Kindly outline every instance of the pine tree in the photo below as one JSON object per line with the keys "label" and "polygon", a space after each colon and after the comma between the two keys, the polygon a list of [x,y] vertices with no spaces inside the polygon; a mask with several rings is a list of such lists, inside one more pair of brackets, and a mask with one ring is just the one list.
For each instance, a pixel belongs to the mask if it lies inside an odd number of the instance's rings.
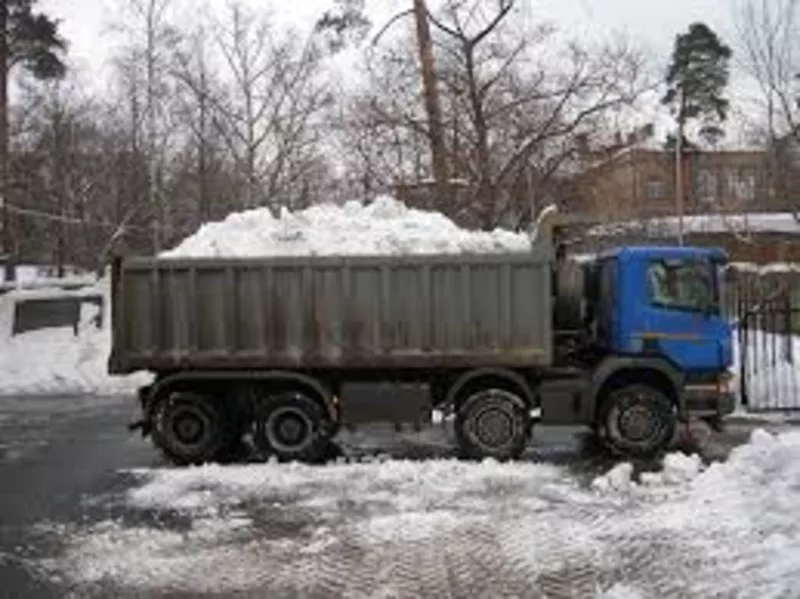
{"label": "pine tree", "polygon": [[723,95],[728,83],[732,52],[708,26],[702,23],[695,23],[690,26],[688,32],[677,36],[666,80],[668,90],[661,102],[671,108],[681,131],[689,121],[700,120],[703,131],[707,130],[710,136],[718,136],[720,129],[719,124],[726,120],[730,102]]}
{"label": "pine tree", "polygon": [[661,102],[671,108],[678,125],[677,134],[667,141],[667,148],[671,145],[675,155],[675,195],[678,218],[678,242],[683,244],[684,183],[683,168],[683,156],[686,148],[695,145],[685,138],[685,127],[688,121],[701,120],[700,135],[706,140],[718,142],[724,132],[719,125],[726,120],[730,102],[723,95],[729,79],[729,64],[732,52],[706,24],[694,22],[687,32],[676,37],[671,63],[666,78],[667,92]]}
{"label": "pine tree", "polygon": [[57,22],[33,10],[36,0],[0,0],[0,30],[5,34],[0,37],[0,198],[3,208],[3,250],[7,255],[11,249],[7,204],[9,188],[9,160],[8,85],[10,72],[17,66],[24,69],[40,80],[61,77],[65,72],[65,66],[60,57],[61,53],[66,50],[66,42],[59,36]]}
{"label": "pine tree", "polygon": [[371,26],[371,22],[364,12],[364,0],[334,0],[334,8],[324,12],[322,16],[316,21],[315,28],[318,33],[327,33],[329,50],[334,53],[342,50],[350,44],[362,41]]}

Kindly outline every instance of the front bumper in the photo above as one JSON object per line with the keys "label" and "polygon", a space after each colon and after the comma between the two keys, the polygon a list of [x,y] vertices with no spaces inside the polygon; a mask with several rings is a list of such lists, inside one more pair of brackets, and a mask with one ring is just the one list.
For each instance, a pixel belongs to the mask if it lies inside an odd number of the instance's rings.
{"label": "front bumper", "polygon": [[722,418],[734,412],[736,404],[736,395],[732,388],[732,380],[729,376],[721,379],[716,383],[688,384],[684,387],[684,393],[686,412],[691,416],[705,418]]}

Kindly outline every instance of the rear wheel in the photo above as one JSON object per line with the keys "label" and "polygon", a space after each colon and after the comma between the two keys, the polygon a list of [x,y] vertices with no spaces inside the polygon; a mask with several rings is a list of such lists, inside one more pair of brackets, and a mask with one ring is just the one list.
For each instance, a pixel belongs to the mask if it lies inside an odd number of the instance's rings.
{"label": "rear wheel", "polygon": [[675,434],[677,422],[677,416],[673,402],[664,393],[648,385],[634,384],[612,391],[604,402],[598,416],[597,428],[604,443],[609,450],[618,455],[639,458],[652,457],[667,449]]}
{"label": "rear wheel", "polygon": [[196,465],[225,459],[229,450],[235,445],[237,432],[232,420],[220,407],[220,402],[205,395],[189,392],[176,392],[163,399],[156,407],[153,420],[152,439],[157,448],[172,462],[177,465]]}
{"label": "rear wheel", "polygon": [[488,388],[476,392],[466,397],[456,410],[455,430],[459,446],[463,455],[468,458],[475,459],[492,458],[500,460],[509,460],[518,458],[526,448],[530,439],[531,419],[524,400],[516,394],[508,390],[499,388]]}
{"label": "rear wheel", "polygon": [[301,391],[290,391],[268,397],[259,408],[256,423],[255,441],[259,450],[267,456],[275,456],[282,461],[297,461],[313,463],[323,460],[329,451],[329,435],[325,434],[328,419],[321,405],[313,398]]}

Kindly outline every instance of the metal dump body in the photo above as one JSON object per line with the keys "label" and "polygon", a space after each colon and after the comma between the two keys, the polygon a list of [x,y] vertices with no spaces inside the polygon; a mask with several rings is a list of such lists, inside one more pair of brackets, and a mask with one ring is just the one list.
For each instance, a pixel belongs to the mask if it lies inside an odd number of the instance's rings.
{"label": "metal dump body", "polygon": [[386,369],[538,365],[548,365],[551,360],[551,251],[549,245],[534,246],[530,253],[473,256],[361,257],[356,258],[322,257],[274,259],[178,259],[132,258],[116,262],[113,270],[112,291],[113,338],[109,369],[116,374],[143,369],[157,371],[180,369],[267,369],[290,368],[317,369]]}

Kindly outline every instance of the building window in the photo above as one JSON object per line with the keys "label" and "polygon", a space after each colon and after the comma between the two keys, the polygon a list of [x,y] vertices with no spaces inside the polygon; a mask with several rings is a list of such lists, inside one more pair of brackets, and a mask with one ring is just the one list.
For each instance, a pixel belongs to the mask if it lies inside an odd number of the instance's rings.
{"label": "building window", "polygon": [[663,181],[656,179],[651,179],[646,182],[645,189],[645,197],[649,200],[656,200],[663,199],[666,195]]}
{"label": "building window", "polygon": [[755,174],[752,169],[742,168],[730,169],[728,172],[728,192],[732,199],[747,201],[752,201],[755,197]]}
{"label": "building window", "polygon": [[696,182],[696,196],[700,202],[711,203],[715,201],[717,197],[717,178],[714,173],[706,169],[702,169],[698,171]]}

